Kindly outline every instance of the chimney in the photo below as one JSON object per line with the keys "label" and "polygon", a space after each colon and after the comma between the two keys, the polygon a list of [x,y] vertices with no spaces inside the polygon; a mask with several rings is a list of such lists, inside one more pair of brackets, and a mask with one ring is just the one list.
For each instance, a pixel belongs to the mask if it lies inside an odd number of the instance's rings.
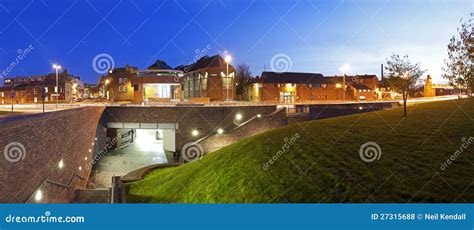
{"label": "chimney", "polygon": [[382,83],[384,79],[384,75],[383,64],[381,64],[381,79]]}

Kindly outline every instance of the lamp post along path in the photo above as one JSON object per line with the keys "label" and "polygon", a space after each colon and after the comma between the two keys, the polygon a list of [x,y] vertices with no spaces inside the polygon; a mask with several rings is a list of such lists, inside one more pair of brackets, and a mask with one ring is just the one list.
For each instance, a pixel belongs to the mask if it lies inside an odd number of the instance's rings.
{"label": "lamp post along path", "polygon": [[58,72],[60,68],[61,70],[61,66],[56,64],[53,64],[53,68],[55,69],[56,73],[56,85],[55,89],[56,103],[56,109],[58,109],[58,103],[59,97],[60,93],[59,95],[58,79]]}
{"label": "lamp post along path", "polygon": [[229,73],[229,63],[231,60],[232,59],[231,56],[227,55],[225,58],[226,66],[226,101],[229,101],[229,89],[232,84],[230,84]]}
{"label": "lamp post along path", "polygon": [[338,69],[342,72],[343,76],[343,83],[342,87],[343,91],[343,101],[345,101],[346,89],[346,76],[348,72],[350,72],[351,67],[349,66],[351,65],[345,64],[343,65]]}

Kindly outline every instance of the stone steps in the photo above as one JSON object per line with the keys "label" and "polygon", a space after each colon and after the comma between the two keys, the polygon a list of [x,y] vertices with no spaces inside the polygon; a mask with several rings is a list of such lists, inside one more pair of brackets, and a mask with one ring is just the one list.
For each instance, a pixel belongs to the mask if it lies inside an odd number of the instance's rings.
{"label": "stone steps", "polygon": [[76,189],[74,192],[74,196],[71,202],[72,203],[110,203],[110,189]]}

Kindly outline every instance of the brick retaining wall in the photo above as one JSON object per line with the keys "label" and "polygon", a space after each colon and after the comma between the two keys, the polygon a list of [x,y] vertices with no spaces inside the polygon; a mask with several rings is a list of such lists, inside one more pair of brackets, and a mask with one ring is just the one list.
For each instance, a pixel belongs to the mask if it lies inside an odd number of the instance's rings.
{"label": "brick retaining wall", "polygon": [[[103,131],[103,127],[98,129],[99,120],[104,109],[103,107],[87,107],[42,114],[27,115],[12,121],[0,123],[0,150],[4,150],[8,144],[25,147],[21,154],[25,158],[20,158],[10,155],[14,162],[7,161],[4,153],[0,158],[0,202],[19,203],[35,200],[30,198],[41,185],[43,197],[42,202],[52,203],[57,202],[69,202],[69,194],[71,189],[66,189],[59,184],[67,185],[73,188],[85,188],[86,180],[90,172],[85,165],[92,159],[93,149],[101,148],[100,144],[94,144],[97,131]],[[63,168],[57,166],[62,158]],[[57,183],[46,182],[47,179]]]}

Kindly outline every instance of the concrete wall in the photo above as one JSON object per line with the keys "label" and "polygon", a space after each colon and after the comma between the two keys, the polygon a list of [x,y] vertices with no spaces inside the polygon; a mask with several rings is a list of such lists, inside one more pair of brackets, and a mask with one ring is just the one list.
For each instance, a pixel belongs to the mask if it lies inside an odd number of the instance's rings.
{"label": "concrete wall", "polygon": [[163,146],[164,150],[174,152],[176,151],[176,145],[175,147],[176,139],[176,131],[171,129],[163,130]]}
{"label": "concrete wall", "polygon": [[308,119],[312,120],[317,119],[321,119],[340,116],[355,114],[375,111],[397,107],[398,107],[398,103],[392,103],[388,102],[386,103],[364,103],[344,104],[322,105],[309,105],[309,112]]}
{"label": "concrete wall", "polygon": [[[23,116],[0,123],[0,150],[6,150],[9,158],[2,154],[0,162],[0,202],[7,202],[11,203],[33,201],[35,191],[41,187],[42,193],[42,202],[52,203],[57,202],[68,202],[75,188],[85,188],[86,180],[90,172],[85,165],[92,159],[93,150],[102,147],[95,140],[97,132],[104,136],[104,127],[98,126],[104,107],[88,107],[50,113]],[[59,168],[57,164],[63,159],[63,168]]]}
{"label": "concrete wall", "polygon": [[[207,106],[197,107],[140,107],[142,106],[132,107],[107,107],[104,113],[105,119],[109,122],[151,123],[178,123],[179,127],[176,131],[176,150],[180,150],[184,144],[197,140],[215,131],[219,128],[223,128],[225,130],[229,130],[233,128],[238,124],[258,114],[264,115],[273,113],[276,110],[276,106],[251,106],[229,107],[211,107]],[[193,136],[191,132],[195,129],[199,131],[199,136]],[[235,118],[239,112],[242,116],[241,121],[236,121]]]}

